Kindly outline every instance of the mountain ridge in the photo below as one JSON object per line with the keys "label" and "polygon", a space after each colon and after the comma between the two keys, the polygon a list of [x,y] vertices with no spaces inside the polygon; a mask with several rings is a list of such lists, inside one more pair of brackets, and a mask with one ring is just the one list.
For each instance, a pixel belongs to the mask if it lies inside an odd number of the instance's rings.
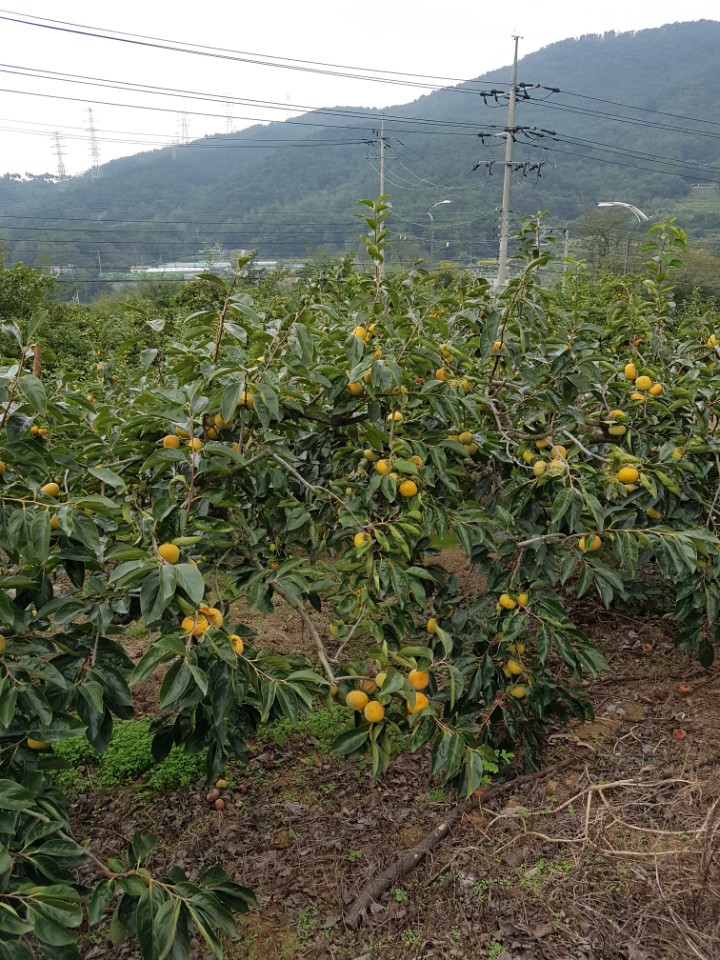
{"label": "mountain ridge", "polygon": [[[193,258],[212,246],[257,249],[262,258],[290,258],[358,251],[357,199],[379,193],[378,146],[380,111],[337,106],[308,112],[299,117],[109,161],[102,169],[103,177],[94,181],[89,173],[60,185],[37,177],[26,183],[0,177],[0,203],[7,258],[33,264],[74,263],[78,269],[123,269],[134,263]],[[626,33],[589,34],[556,42],[521,58],[517,80],[524,85],[515,124],[528,130],[516,133],[512,218],[548,209],[554,222],[574,221],[599,200],[620,199],[666,213],[691,192],[693,183],[708,184],[717,195],[720,173],[716,148],[720,133],[720,106],[711,97],[720,80],[720,22],[700,20]],[[385,109],[386,191],[393,202],[395,255],[405,259],[429,255],[433,239],[439,257],[468,262],[491,257],[496,244],[504,145],[499,137],[506,123],[506,101],[479,94],[489,84],[507,91],[509,66]],[[711,216],[701,229],[720,232],[720,219]],[[439,200],[453,201],[429,215]]]}

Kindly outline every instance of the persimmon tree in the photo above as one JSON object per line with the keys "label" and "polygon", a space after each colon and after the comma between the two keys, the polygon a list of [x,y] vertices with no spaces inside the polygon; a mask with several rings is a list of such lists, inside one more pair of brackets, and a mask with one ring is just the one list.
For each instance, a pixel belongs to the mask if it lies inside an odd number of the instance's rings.
{"label": "persimmon tree", "polygon": [[[166,337],[162,321],[149,319],[148,338],[132,370],[90,357],[83,391],[29,373],[36,319],[7,321],[3,332],[18,342],[18,356],[0,371],[0,544],[0,807],[0,958],[76,957],[78,928],[110,916],[114,941],[131,932],[148,960],[186,957],[194,929],[220,957],[220,936],[234,934],[232,913],[252,904],[252,894],[215,868],[199,879],[174,868],[159,879],[149,869],[155,839],[137,835],[125,853],[105,863],[71,834],[64,797],[53,781],[53,742],[84,735],[102,753],[116,718],[132,716],[132,685],[161,674],[152,752],[160,759],[175,746],[207,754],[207,780],[215,780],[229,760],[243,760],[258,723],[309,711],[318,697],[337,697],[348,705],[348,726],[333,747],[341,755],[369,753],[377,777],[387,768],[393,750],[430,748],[430,775],[469,796],[514,757],[533,767],[551,722],[590,715],[579,681],[607,667],[601,654],[573,622],[567,599],[594,592],[606,606],[629,597],[645,577],[661,578],[674,599],[679,643],[710,664],[716,640],[720,463],[717,441],[718,344],[710,315],[676,317],[669,278],[685,240],[674,222],[649,231],[647,272],[598,299],[579,265],[567,270],[561,288],[544,285],[554,250],[537,217],[523,223],[515,277],[497,294],[483,281],[440,289],[422,268],[396,275],[383,268],[391,208],[384,198],[364,205],[369,272],[344,262],[263,310],[242,287],[243,260],[233,281],[204,276],[218,293]],[[243,623],[242,610],[271,614],[279,603],[292,610],[315,649],[313,658],[264,651],[262,632]],[[122,646],[123,627],[142,619],[152,638],[141,661],[132,664]],[[98,873],[91,892],[72,885],[80,864]]]}

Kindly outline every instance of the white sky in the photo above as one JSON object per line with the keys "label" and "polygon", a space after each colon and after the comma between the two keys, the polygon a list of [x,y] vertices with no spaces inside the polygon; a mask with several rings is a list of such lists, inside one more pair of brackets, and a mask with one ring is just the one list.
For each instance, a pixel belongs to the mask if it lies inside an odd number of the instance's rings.
{"label": "white sky", "polygon": [[[720,19],[718,0],[605,0],[599,4],[553,0],[523,0],[489,5],[473,0],[445,0],[422,5],[416,0],[365,0],[359,3],[342,3],[337,0],[240,0],[210,3],[127,0],[114,4],[85,0],[7,0],[0,17],[47,18],[116,33],[122,32],[270,57],[289,58],[445,78],[468,79],[510,64],[513,33],[521,33],[520,57],[558,40],[583,34],[644,29],[682,20]],[[174,141],[182,131],[181,112],[186,111],[190,138],[228,130],[226,99],[231,97],[276,102],[278,109],[237,103],[231,108],[233,129],[304,112],[304,108],[341,105],[380,108],[412,101],[426,91],[416,88],[151,49],[0,20],[0,172],[41,173],[58,169],[52,136],[59,129],[67,173],[78,173],[90,165],[87,100],[134,104],[134,108],[92,104],[101,162]],[[70,82],[15,75],[18,68],[154,85],[214,95],[218,102],[105,89]],[[168,112],[139,109],[143,105],[164,108]],[[193,115],[192,111],[217,114],[216,118]],[[9,91],[32,91],[30,97]]]}

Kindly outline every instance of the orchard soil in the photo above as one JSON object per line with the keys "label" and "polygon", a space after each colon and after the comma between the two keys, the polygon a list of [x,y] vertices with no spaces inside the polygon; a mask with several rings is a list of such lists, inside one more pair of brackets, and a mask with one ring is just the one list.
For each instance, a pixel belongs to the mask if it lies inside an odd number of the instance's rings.
{"label": "orchard soil", "polygon": [[[325,742],[288,735],[281,747],[268,737],[251,745],[251,763],[229,770],[224,812],[210,811],[204,782],[152,799],[137,786],[73,797],[73,820],[78,836],[93,836],[93,850],[102,857],[116,855],[136,829],[158,833],[161,843],[154,869],[179,863],[192,875],[219,862],[236,881],[254,888],[260,908],[238,920],[242,939],[226,948],[229,960],[376,960],[717,960],[720,955],[720,668],[705,670],[672,646],[672,624],[641,602],[628,610],[607,611],[587,598],[574,602],[574,618],[604,652],[612,671],[586,686],[596,712],[594,721],[555,728],[543,754],[545,773],[484,803],[480,796],[425,859],[370,907],[365,923],[356,932],[345,929],[343,918],[362,887],[434,828],[458,803],[429,781],[426,755],[397,755],[380,786],[373,782],[367,763],[328,756]],[[102,928],[84,936],[81,952],[84,960],[134,960],[138,955],[131,942],[113,948]],[[298,650],[301,640],[298,618],[280,610],[262,629],[275,648]],[[140,711],[148,712],[153,686],[140,692]],[[140,639],[128,640],[130,653],[139,654]],[[195,957],[208,956],[198,943]],[[302,652],[313,653],[305,637]]]}

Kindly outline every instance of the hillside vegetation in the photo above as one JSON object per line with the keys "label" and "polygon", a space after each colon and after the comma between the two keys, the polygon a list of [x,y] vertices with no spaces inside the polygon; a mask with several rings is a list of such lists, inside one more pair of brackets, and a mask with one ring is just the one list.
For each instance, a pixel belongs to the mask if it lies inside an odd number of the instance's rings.
{"label": "hillside vegetation", "polygon": [[[256,249],[261,258],[295,258],[358,251],[354,203],[358,197],[378,195],[377,148],[378,112],[338,107],[306,114],[291,120],[109,162],[98,181],[86,175],[60,185],[47,178],[0,178],[0,200],[8,259],[47,266],[70,264],[94,277],[100,253],[104,270],[125,270],[132,264],[192,259],[216,244],[228,249]],[[582,211],[604,199],[623,199],[644,208],[652,217],[678,213],[690,236],[700,235],[711,252],[720,233],[719,171],[716,156],[720,106],[710,94],[720,82],[720,23],[702,20],[632,33],[585,36],[556,43],[521,59],[518,78],[528,95],[518,104],[517,125],[546,131],[516,135],[515,160],[527,169],[516,172],[512,202],[514,218],[548,209],[556,222],[572,222],[571,236],[576,236]],[[435,211],[435,259],[473,262],[495,256],[502,174],[503,141],[492,135],[505,128],[506,100],[480,96],[480,91],[507,89],[509,68],[386,109],[387,187],[396,213],[389,259],[406,263],[430,255],[431,223],[428,210],[440,200],[453,200]],[[702,186],[702,204],[695,202],[697,184]]]}

